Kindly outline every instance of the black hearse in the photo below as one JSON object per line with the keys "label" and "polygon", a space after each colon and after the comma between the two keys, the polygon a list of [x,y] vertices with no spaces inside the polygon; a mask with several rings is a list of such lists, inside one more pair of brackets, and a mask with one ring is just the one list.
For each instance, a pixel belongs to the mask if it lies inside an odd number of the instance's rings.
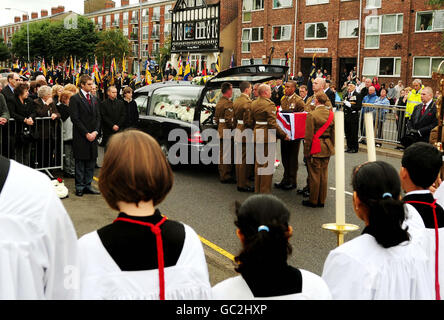
{"label": "black hearse", "polygon": [[[184,81],[171,81],[151,84],[135,91],[134,96],[139,112],[139,119],[138,128],[154,137],[159,143],[171,164],[172,155],[168,156],[172,146],[179,144],[185,145],[191,152],[199,152],[211,146],[211,141],[202,141],[201,131],[210,128],[216,128],[213,119],[215,107],[221,96],[220,87],[223,82],[230,82],[233,86],[233,100],[240,96],[239,85],[242,81],[248,81],[253,84],[260,83],[284,77],[288,70],[288,66],[270,65],[249,65],[231,68],[223,71],[207,81],[203,86]],[[173,129],[181,129],[187,136],[186,141],[178,138],[172,141],[167,140]],[[176,152],[174,156],[180,156]]]}

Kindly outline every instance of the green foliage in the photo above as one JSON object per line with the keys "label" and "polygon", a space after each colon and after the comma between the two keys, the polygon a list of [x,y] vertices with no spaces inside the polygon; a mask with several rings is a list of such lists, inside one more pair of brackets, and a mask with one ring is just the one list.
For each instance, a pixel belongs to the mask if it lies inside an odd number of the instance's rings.
{"label": "green foliage", "polygon": [[[43,21],[31,23],[29,25],[30,60],[45,58],[48,62],[51,57],[56,61],[67,59],[71,56],[84,60],[91,57],[94,53],[95,46],[98,40],[98,36],[94,28],[94,24],[88,19],[78,15],[77,20],[77,28],[70,29],[66,29],[64,25],[64,21]],[[21,29],[13,35],[12,42],[12,51],[15,57],[27,60],[27,26],[23,25]]]}
{"label": "green foliage", "polygon": [[102,61],[103,57],[105,57],[106,65],[109,65],[112,59],[112,58],[116,58],[116,63],[120,64],[122,60],[124,53],[126,57],[130,55],[130,47],[129,42],[127,37],[123,35],[122,30],[113,29],[111,30],[107,30],[99,32],[99,41],[96,46],[95,53],[99,61]]}
{"label": "green foliage", "polygon": [[171,40],[170,38],[165,41],[163,46],[161,46],[159,50],[156,54],[155,59],[159,66],[159,70],[165,70],[167,62],[170,60],[171,56]]}
{"label": "green foliage", "polygon": [[6,61],[6,60],[11,58],[10,50],[8,48],[5,43],[4,43],[2,38],[0,38],[0,61]]}

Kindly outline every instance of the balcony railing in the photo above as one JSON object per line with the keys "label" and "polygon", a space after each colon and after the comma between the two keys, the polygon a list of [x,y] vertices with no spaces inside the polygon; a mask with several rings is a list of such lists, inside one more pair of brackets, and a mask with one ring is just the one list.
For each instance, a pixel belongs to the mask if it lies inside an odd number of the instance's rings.
{"label": "balcony railing", "polygon": [[159,33],[155,32],[151,33],[151,39],[159,39],[160,35],[159,37]]}
{"label": "balcony railing", "polygon": [[150,17],[146,16],[143,16],[143,19],[142,17],[143,22],[148,22],[148,18]]}
{"label": "balcony railing", "polygon": [[118,27],[119,25],[119,21],[115,21],[111,24],[115,27]]}
{"label": "balcony railing", "polygon": [[138,18],[135,18],[131,19],[131,24],[139,24],[139,19]]}
{"label": "balcony railing", "polygon": [[160,15],[152,15],[152,16],[151,20],[154,21],[160,21]]}
{"label": "balcony railing", "polygon": [[133,32],[130,36],[130,40],[133,41],[137,41],[138,39],[138,34],[134,33]]}

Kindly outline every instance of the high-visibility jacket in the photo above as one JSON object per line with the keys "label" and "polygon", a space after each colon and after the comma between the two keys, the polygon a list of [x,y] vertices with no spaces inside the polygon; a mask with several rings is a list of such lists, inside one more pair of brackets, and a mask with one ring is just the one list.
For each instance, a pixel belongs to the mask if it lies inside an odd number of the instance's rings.
{"label": "high-visibility jacket", "polygon": [[408,96],[407,100],[405,116],[406,118],[410,118],[414,110],[414,107],[422,102],[421,99],[421,93],[424,88],[424,86],[421,86],[420,90],[417,92],[415,89],[411,90]]}

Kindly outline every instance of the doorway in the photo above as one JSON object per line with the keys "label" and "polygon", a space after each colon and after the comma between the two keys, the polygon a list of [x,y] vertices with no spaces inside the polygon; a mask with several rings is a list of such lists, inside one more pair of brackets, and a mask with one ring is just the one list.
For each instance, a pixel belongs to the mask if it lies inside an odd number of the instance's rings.
{"label": "doorway", "polygon": [[[330,58],[315,58],[316,70],[316,71],[320,68],[322,73],[325,68],[329,74],[331,75],[332,67],[332,59]],[[303,74],[304,79],[304,83],[308,83],[308,78],[311,71],[312,65],[312,58],[301,58],[301,71]]]}
{"label": "doorway", "polygon": [[[344,83],[347,79],[348,74],[357,66],[357,58],[339,58],[339,63],[338,68],[339,66],[338,75],[339,75],[338,80],[337,87],[341,89]],[[345,69],[345,74],[344,72]]]}

